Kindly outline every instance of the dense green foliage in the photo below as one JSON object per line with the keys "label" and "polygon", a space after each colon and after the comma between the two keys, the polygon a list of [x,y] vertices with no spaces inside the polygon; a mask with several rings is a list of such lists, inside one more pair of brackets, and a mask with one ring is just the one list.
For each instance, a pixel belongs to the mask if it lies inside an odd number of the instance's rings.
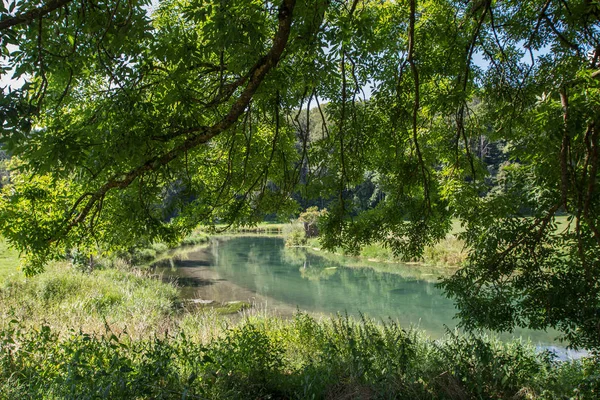
{"label": "dense green foliage", "polygon": [[[461,271],[442,285],[457,301],[464,327],[510,330],[516,326],[560,329],[574,346],[600,347],[600,198],[598,194],[600,103],[600,5],[590,0],[475,1],[283,0],[279,3],[251,0],[165,0],[149,15],[144,1],[27,0],[0,7],[0,53],[5,59],[1,72],[26,80],[21,88],[3,91],[0,98],[2,147],[11,157],[10,185],[4,176],[0,207],[0,232],[11,244],[24,253],[24,270],[31,275],[72,249],[91,255],[130,248],[141,241],[173,243],[199,225],[256,223],[266,214],[295,212],[292,192],[328,200],[328,213],[322,226],[322,246],[354,252],[373,242],[382,243],[402,258],[420,257],[425,247],[445,238],[454,216],[466,227],[462,237],[471,253]],[[564,231],[555,230],[556,213],[568,213],[572,221]]]}
{"label": "dense green foliage", "polygon": [[557,399],[569,397],[584,399],[594,399],[599,389],[598,360],[593,358],[580,361],[556,362],[547,354],[536,354],[533,348],[518,343],[504,344],[489,339],[467,338],[451,335],[441,341],[433,342],[391,323],[381,326],[365,321],[356,322],[339,317],[330,321],[317,321],[303,313],[288,322],[272,318],[250,318],[225,331],[206,344],[196,338],[193,330],[181,331],[165,338],[132,340],[125,335],[106,334],[100,337],[74,332],[61,338],[46,326],[34,331],[25,331],[16,323],[0,332],[0,395],[11,398],[29,397],[46,399],[61,398],[109,398],[113,399],[150,398],[176,399],[187,398],[296,398],[300,399],[343,398],[454,399],[477,398],[514,398]]}

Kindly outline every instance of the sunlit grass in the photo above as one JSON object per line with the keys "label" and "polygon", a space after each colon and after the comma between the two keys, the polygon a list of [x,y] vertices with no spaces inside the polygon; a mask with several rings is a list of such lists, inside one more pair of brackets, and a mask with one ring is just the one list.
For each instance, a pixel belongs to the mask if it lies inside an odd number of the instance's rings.
{"label": "sunlit grass", "polygon": [[[598,379],[597,361],[554,363],[530,346],[515,342],[506,344],[490,338],[472,338],[451,334],[443,340],[433,341],[420,332],[405,329],[390,322],[385,325],[366,320],[359,321],[343,318],[317,319],[301,313],[291,320],[250,313],[233,319],[221,316],[216,309],[188,309],[180,304],[175,287],[143,272],[118,263],[109,268],[83,273],[65,263],[53,264],[46,272],[28,279],[16,270],[17,254],[1,242],[0,286],[0,398],[47,398],[96,397],[101,392],[105,398],[150,398],[161,397],[184,398],[356,398],[360,395],[371,398],[393,394],[400,398],[521,398],[524,392],[531,398],[567,398],[576,388],[586,395],[593,392],[583,379]],[[394,264],[376,263],[384,268],[394,269]],[[378,254],[379,248],[369,249]]]}
{"label": "sunlit grass", "polygon": [[10,248],[4,239],[0,237],[0,281],[4,279],[8,276],[14,274],[22,273],[19,269],[19,259],[18,252],[15,250]]}
{"label": "sunlit grass", "polygon": [[7,275],[0,284],[0,326],[4,326],[12,320],[20,321],[24,326],[35,328],[45,324],[60,332],[70,328],[80,329],[86,332],[99,332],[104,330],[107,324],[117,331],[126,331],[137,336],[160,331],[171,316],[178,294],[177,288],[158,279],[148,277],[146,273],[139,270],[127,270],[112,268],[83,273],[72,268],[66,263],[57,263],[47,267],[46,271],[28,279],[23,274]]}

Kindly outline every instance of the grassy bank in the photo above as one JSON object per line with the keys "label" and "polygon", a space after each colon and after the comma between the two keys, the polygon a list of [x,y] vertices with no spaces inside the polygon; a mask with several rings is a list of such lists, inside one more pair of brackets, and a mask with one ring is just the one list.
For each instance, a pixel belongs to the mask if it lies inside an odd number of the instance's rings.
{"label": "grassy bank", "polygon": [[[131,337],[138,338],[165,334],[183,324],[188,323],[201,314],[228,315],[250,308],[247,303],[233,303],[203,305],[189,304],[179,299],[179,290],[173,282],[165,281],[150,268],[133,266],[130,258],[97,259],[93,269],[81,268],[66,261],[49,264],[44,272],[28,278],[18,268],[18,255],[6,247],[5,242],[0,242],[6,252],[1,252],[3,264],[0,269],[0,329],[7,328],[12,320],[17,320],[24,329],[38,329],[43,325],[62,335],[73,329],[95,335],[104,332],[108,326],[111,331],[118,333],[127,332]],[[197,249],[194,245],[209,240],[205,234],[195,234],[182,241],[184,247],[169,249],[165,246],[140,247],[128,256],[135,256],[140,250],[150,255],[143,259],[143,263],[154,262],[175,257],[185,257],[187,252]]]}
{"label": "grassy bank", "polygon": [[[446,237],[445,239],[434,245],[425,247],[422,257],[418,259],[408,260],[411,262],[418,262],[428,265],[455,268],[459,267],[466,259],[468,254],[463,241],[451,234]],[[380,244],[372,244],[362,248],[360,252],[359,257],[365,258],[372,261],[385,262],[401,262],[402,260],[394,255],[390,249]]]}
{"label": "grassy bank", "polygon": [[[126,252],[123,252],[117,257],[130,264],[135,265],[145,264],[168,255],[173,248],[164,243],[142,243]],[[0,236],[0,281],[5,277],[12,274],[22,274],[18,267],[19,265],[19,257],[17,252],[9,247],[6,241]],[[209,235],[203,232],[197,231],[185,237],[179,242],[178,246],[193,246],[209,242]],[[95,264],[99,262],[101,264],[110,263],[114,261],[103,259],[95,260]]]}
{"label": "grassy bank", "polygon": [[302,273],[319,272],[327,274],[329,272],[333,275],[335,267],[352,268],[367,268],[379,273],[385,273],[397,275],[411,280],[416,279],[433,282],[438,282],[440,277],[449,276],[455,272],[457,268],[443,267],[421,263],[414,263],[410,265],[410,268],[400,267],[394,262],[384,262],[374,261],[361,257],[347,256],[323,251],[317,248],[309,247],[300,248],[296,247],[286,247],[284,251],[284,255],[288,261],[302,265],[308,254],[313,254],[325,260],[325,265],[330,264],[323,270],[316,269],[314,264],[311,269],[302,269]]}
{"label": "grassy bank", "polygon": [[66,336],[58,336],[50,329],[28,330],[15,323],[0,332],[0,394],[5,398],[101,398],[122,399],[139,398],[188,399],[192,398],[213,399],[374,399],[378,398],[419,399],[527,399],[596,398],[599,387],[598,359],[555,363],[546,354],[537,354],[533,348],[516,343],[505,344],[492,340],[451,336],[442,341],[433,342],[414,332],[404,330],[394,324],[378,325],[368,321],[357,321],[341,318],[320,321],[304,314],[297,314],[293,320],[259,317],[247,318],[232,327],[223,327],[210,338],[197,336],[198,328],[187,327],[162,338],[133,339],[108,332],[102,336],[92,336],[76,332]]}
{"label": "grassy bank", "polygon": [[[159,258],[167,256],[169,251],[174,249],[173,248],[164,243],[159,242],[157,243],[149,243],[141,244],[127,252],[119,255],[119,256],[134,265],[144,264],[155,260]],[[203,232],[197,231],[183,238],[178,244],[178,246],[193,246],[209,242],[209,235]]]}
{"label": "grassy bank", "polygon": [[173,308],[176,303],[178,292],[174,286],[149,277],[147,272],[135,269],[108,268],[86,273],[75,270],[66,263],[60,263],[51,266],[43,273],[27,279],[21,273],[5,277],[0,283],[0,327],[6,328],[12,319],[20,321],[23,326],[31,329],[46,325],[55,331],[63,333],[71,329],[79,329],[88,333],[104,332],[107,323],[117,332],[127,331],[137,337],[158,330],[166,329],[173,312]]}
{"label": "grassy bank", "polygon": [[[382,243],[374,243],[360,247],[359,254],[353,256],[364,260],[381,263],[415,262],[432,266],[449,268],[453,270],[459,267],[467,258],[468,252],[463,241],[456,236],[461,230],[460,224],[455,221],[452,226],[452,230],[445,239],[432,246],[427,246],[424,250],[422,257],[418,259],[405,260],[395,255],[391,249]],[[320,245],[318,237],[307,238],[305,233],[304,226],[300,223],[296,222],[285,225],[282,231],[286,240],[286,246],[291,247],[308,247],[316,250],[320,250]],[[331,252],[336,255],[347,256],[341,248]]]}
{"label": "grassy bank", "polygon": [[210,226],[203,226],[200,228],[212,234],[222,234],[226,235],[233,234],[245,234],[249,233],[277,235],[284,233],[284,230],[288,223],[265,222],[250,226],[233,226],[222,224],[218,224]]}
{"label": "grassy bank", "polygon": [[[425,268],[436,267],[442,267],[448,271],[445,272],[454,272],[466,259],[468,253],[463,241],[451,234],[447,238],[432,246],[427,246],[424,250],[423,256],[419,259],[407,260]],[[340,256],[354,257],[371,262],[384,263],[394,263],[407,262],[393,254],[391,249],[379,243],[375,243],[369,245],[363,246],[357,256],[348,256],[342,252],[344,251],[331,253]],[[321,254],[326,254],[329,252],[321,251],[318,238],[312,238],[305,241],[302,245],[321,252]],[[436,268],[439,273],[444,274],[443,270]]]}

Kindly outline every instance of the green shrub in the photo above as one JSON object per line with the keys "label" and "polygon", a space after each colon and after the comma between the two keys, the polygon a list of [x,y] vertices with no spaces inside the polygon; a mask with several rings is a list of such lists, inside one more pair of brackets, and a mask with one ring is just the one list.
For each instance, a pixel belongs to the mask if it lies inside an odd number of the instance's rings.
{"label": "green shrub", "polygon": [[207,343],[198,342],[185,331],[163,338],[133,339],[126,335],[119,336],[108,332],[100,337],[74,331],[66,336],[58,335],[46,326],[30,331],[14,323],[0,331],[0,396],[12,398],[207,398],[365,398],[435,399],[568,398],[593,399],[598,392],[598,357],[578,361],[559,362],[529,346],[517,342],[505,344],[492,339],[453,335],[435,343],[412,331],[407,331],[393,323],[379,325],[367,320],[357,321],[343,317],[318,321],[304,314],[297,314],[291,321],[284,321],[274,318],[249,318],[230,329],[222,328],[219,334]]}
{"label": "green shrub", "polygon": [[298,221],[303,224],[303,228],[307,237],[315,237],[319,235],[319,230],[318,225],[320,220],[328,214],[326,209],[319,210],[317,206],[308,207],[305,211],[300,214]]}
{"label": "green shrub", "polygon": [[305,230],[303,224],[299,223],[292,223],[284,226],[283,231],[285,239],[285,245],[289,247],[294,246],[302,246],[306,244],[307,240]]}

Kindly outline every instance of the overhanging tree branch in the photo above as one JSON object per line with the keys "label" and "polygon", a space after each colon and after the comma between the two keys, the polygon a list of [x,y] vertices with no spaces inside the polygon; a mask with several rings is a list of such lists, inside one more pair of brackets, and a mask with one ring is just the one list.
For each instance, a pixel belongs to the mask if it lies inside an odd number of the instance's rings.
{"label": "overhanging tree branch", "polygon": [[421,170],[423,182],[424,195],[428,211],[431,207],[429,192],[429,183],[427,170],[421,152],[418,139],[418,115],[420,107],[420,90],[419,71],[415,62],[414,56],[415,36],[416,10],[416,0],[411,0],[410,5],[408,49],[407,61],[410,66],[414,81],[415,96],[412,115],[412,138],[414,143],[418,161]]}
{"label": "overhanging tree branch", "polygon": [[249,77],[247,85],[225,116],[217,124],[210,126],[203,126],[187,129],[174,136],[190,135],[185,141],[171,150],[159,156],[151,158],[141,165],[124,174],[116,175],[94,192],[76,217],[69,221],[63,234],[68,233],[74,226],[84,222],[96,203],[103,200],[107,193],[113,189],[123,189],[147,172],[156,170],[185,154],[190,150],[208,141],[231,127],[243,113],[267,74],[271,70],[277,65],[286,47],[290,33],[294,7],[297,0],[284,0],[279,8],[278,19],[278,29],[273,40],[272,46],[268,53],[257,61],[250,70]]}
{"label": "overhanging tree branch", "polygon": [[39,7],[6,19],[0,21],[0,31],[6,30],[17,25],[31,22],[50,13],[55,10],[69,3],[74,0],[50,0],[45,4]]}

